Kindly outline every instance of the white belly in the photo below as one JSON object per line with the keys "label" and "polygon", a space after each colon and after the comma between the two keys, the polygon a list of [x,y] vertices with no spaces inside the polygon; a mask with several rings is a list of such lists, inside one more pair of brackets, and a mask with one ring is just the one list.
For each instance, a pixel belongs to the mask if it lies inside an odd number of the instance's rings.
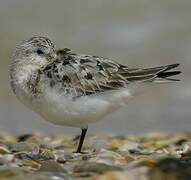
{"label": "white belly", "polygon": [[102,94],[97,95],[85,96],[77,98],[74,100],[70,97],[67,96],[52,89],[46,89],[44,96],[40,101],[38,105],[38,109],[36,110],[42,117],[51,122],[55,124],[61,125],[81,127],[86,127],[90,123],[94,122],[100,119],[106,115],[116,110],[120,107],[125,104],[130,97],[130,95],[127,89],[120,90],[116,91],[109,91]]}

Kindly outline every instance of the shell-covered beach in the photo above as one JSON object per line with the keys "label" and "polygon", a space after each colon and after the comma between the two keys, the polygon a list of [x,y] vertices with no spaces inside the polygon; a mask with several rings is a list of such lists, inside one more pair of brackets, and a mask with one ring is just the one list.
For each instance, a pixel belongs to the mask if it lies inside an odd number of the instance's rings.
{"label": "shell-covered beach", "polygon": [[38,133],[30,134],[23,134],[16,136],[5,134],[1,134],[0,139],[0,179],[11,180],[23,179],[34,180],[46,180],[50,179],[55,180],[85,179],[104,180],[153,180],[151,179],[160,180],[164,179],[171,180],[187,180],[191,178],[191,135],[189,132],[182,134],[150,133],[146,135],[132,136],[102,135],[98,136],[92,135],[88,135],[84,145],[85,154],[78,154],[74,152],[78,142],[79,136],[68,136],[63,134],[46,136]]}

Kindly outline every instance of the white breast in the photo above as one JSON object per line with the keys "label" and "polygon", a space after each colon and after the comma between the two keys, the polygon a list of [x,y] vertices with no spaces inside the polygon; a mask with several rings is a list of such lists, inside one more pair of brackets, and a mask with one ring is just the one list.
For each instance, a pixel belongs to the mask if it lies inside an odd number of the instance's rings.
{"label": "white breast", "polygon": [[106,115],[114,111],[126,103],[130,96],[130,95],[127,89],[120,90],[116,91],[112,91],[97,95],[85,96],[74,99],[70,96],[66,96],[65,94],[59,92],[53,88],[50,87],[45,90],[43,98],[40,101],[40,107],[38,104],[38,113],[47,120],[55,124],[61,125],[81,127],[86,127],[90,123],[94,122],[100,119]]}

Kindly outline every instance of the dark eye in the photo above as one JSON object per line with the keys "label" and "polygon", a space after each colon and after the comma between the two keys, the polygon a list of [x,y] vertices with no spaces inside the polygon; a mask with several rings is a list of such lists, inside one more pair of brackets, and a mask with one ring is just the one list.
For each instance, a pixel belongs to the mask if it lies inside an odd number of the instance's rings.
{"label": "dark eye", "polygon": [[36,53],[39,55],[43,55],[44,54],[43,50],[39,49],[37,49]]}

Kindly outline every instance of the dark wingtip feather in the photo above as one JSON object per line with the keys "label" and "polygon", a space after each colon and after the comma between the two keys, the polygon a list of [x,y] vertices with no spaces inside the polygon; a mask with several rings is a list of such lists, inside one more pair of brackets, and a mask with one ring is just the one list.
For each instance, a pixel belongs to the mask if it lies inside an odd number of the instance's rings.
{"label": "dark wingtip feather", "polygon": [[157,73],[157,77],[162,78],[164,78],[172,76],[177,75],[181,73],[181,71],[176,71],[168,72],[170,71],[166,72],[162,72],[158,74]]}
{"label": "dark wingtip feather", "polygon": [[179,66],[181,64],[175,63],[177,64],[172,64],[167,66],[167,70],[166,68],[165,71],[173,69]]}
{"label": "dark wingtip feather", "polygon": [[161,78],[166,80],[175,81],[180,81],[179,79],[175,79],[167,78],[173,76],[174,76],[182,73],[180,72],[182,71],[168,71],[171,70],[179,66],[181,64],[170,64],[172,65],[168,65],[167,68],[157,74],[157,78]]}

